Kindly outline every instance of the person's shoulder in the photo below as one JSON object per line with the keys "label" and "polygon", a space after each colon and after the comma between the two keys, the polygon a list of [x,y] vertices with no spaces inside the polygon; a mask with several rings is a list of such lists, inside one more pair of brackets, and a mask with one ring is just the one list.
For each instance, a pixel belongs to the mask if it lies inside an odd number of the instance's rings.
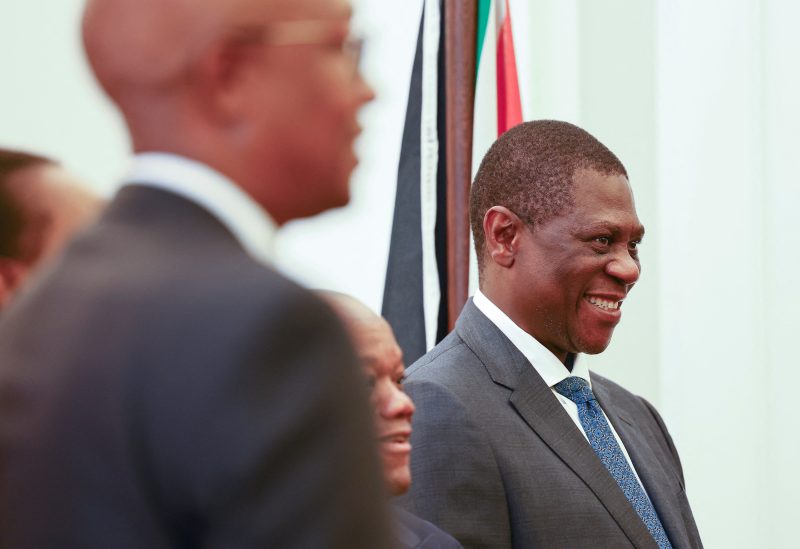
{"label": "person's shoulder", "polygon": [[395,531],[401,548],[430,549],[461,549],[461,545],[456,539],[433,524],[399,507],[395,507],[393,512],[395,517]]}
{"label": "person's shoulder", "polygon": [[618,395],[623,395],[627,398],[639,398],[635,394],[620,385],[612,380],[593,371],[590,371],[590,377],[593,385],[598,385],[602,387],[607,391],[611,392]]}
{"label": "person's shoulder", "polygon": [[[206,284],[198,283],[198,290],[206,286],[208,293],[204,298],[209,313],[216,313],[230,322],[239,322],[244,325],[262,326],[280,324],[282,331],[293,329],[303,332],[310,332],[323,327],[327,328],[340,325],[336,315],[328,305],[314,293],[270,267],[249,258],[236,269],[217,271],[220,280],[216,283],[208,279]],[[181,292],[184,302],[197,298],[197,293],[191,291]],[[187,310],[192,307],[187,304]]]}
{"label": "person's shoulder", "polygon": [[626,410],[641,418],[651,417],[658,425],[660,429],[666,433],[666,427],[660,415],[654,405],[645,398],[632,392],[613,381],[592,371],[590,374],[595,393],[600,392],[605,392],[609,399],[609,403],[617,408]]}
{"label": "person's shoulder", "polygon": [[436,379],[442,376],[448,376],[452,371],[452,365],[457,364],[462,365],[471,359],[478,360],[456,331],[452,331],[432,349],[409,366],[406,371],[406,378],[411,379]]}
{"label": "person's shoulder", "polygon": [[590,376],[593,386],[600,388],[613,398],[615,402],[622,403],[622,402],[635,404],[639,406],[645,406],[652,409],[653,407],[645,398],[632,392],[616,382],[591,370]]}

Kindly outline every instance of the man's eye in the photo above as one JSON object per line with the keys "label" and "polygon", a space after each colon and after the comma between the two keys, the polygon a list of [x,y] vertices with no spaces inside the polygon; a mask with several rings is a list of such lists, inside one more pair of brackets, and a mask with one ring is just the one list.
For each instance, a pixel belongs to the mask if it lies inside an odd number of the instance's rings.
{"label": "man's eye", "polygon": [[610,245],[611,241],[610,237],[604,236],[600,236],[602,237],[595,237],[594,241],[604,246],[606,246]]}
{"label": "man's eye", "polygon": [[406,379],[405,375],[403,375],[395,380],[395,384],[398,385],[396,386],[402,389],[402,387]]}
{"label": "man's eye", "polygon": [[629,242],[628,248],[632,251],[638,251],[638,248],[641,243],[641,240],[636,240]]}

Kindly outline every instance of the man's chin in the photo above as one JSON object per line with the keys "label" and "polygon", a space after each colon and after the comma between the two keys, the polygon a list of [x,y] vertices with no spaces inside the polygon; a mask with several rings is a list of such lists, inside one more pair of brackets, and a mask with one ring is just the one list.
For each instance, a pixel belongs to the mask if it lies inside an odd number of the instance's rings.
{"label": "man's chin", "polygon": [[301,219],[313,217],[327,211],[340,208],[345,206],[349,203],[350,199],[349,191],[337,193],[331,193],[323,198],[319,197],[315,203],[308,200],[299,205],[291,219]]}
{"label": "man's chin", "polygon": [[606,335],[596,335],[592,337],[582,337],[579,341],[576,347],[580,353],[591,355],[599,354],[606,350],[611,341],[612,332]]}
{"label": "man's chin", "polygon": [[406,468],[403,470],[398,470],[390,472],[387,476],[386,481],[389,491],[392,496],[397,496],[405,494],[410,489],[411,479],[410,471]]}
{"label": "man's chin", "polygon": [[321,180],[319,184],[327,186],[328,191],[325,195],[324,201],[320,201],[325,203],[320,205],[320,211],[325,211],[331,209],[340,208],[348,205],[351,199],[350,184],[350,176],[351,170],[345,170],[335,176],[328,175],[327,180]]}
{"label": "man's chin", "polygon": [[344,189],[335,196],[331,201],[332,205],[331,208],[338,208],[346,206],[349,204],[351,196],[350,197],[349,182],[344,185]]}

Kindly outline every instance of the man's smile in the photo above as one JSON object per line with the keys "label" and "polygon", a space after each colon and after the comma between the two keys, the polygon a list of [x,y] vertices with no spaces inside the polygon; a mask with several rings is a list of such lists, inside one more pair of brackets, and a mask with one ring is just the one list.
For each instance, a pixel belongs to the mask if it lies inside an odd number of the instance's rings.
{"label": "man's smile", "polygon": [[594,306],[604,310],[620,310],[624,298],[620,299],[612,297],[605,297],[596,295],[584,294],[584,299]]}

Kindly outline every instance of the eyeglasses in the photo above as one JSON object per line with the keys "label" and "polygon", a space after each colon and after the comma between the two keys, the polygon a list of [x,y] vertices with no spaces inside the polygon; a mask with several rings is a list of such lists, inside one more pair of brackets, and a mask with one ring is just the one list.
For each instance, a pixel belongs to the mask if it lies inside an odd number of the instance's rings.
{"label": "eyeglasses", "polygon": [[348,35],[343,42],[339,41],[332,25],[333,21],[322,19],[311,19],[307,20],[300,20],[273,22],[269,23],[257,31],[259,37],[265,44],[276,47],[314,45],[334,47],[341,50],[342,54],[352,63],[354,76],[360,72],[364,41],[363,37],[356,35]]}

